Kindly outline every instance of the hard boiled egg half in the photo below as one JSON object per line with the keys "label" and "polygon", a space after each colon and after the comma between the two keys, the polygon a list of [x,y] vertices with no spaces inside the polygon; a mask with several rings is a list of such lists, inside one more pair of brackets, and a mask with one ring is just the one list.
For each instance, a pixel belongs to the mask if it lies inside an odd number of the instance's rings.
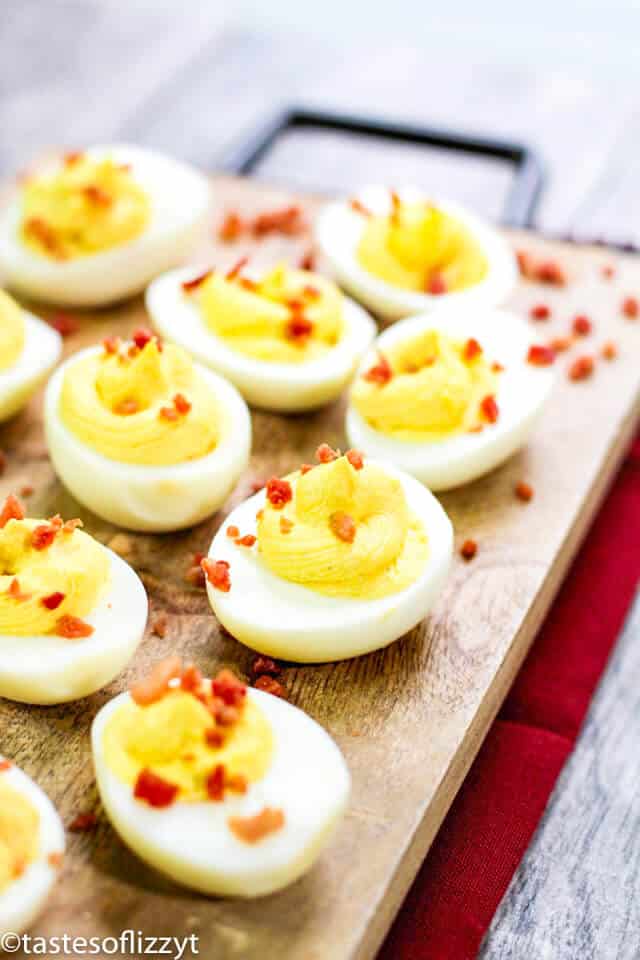
{"label": "hard boiled egg half", "polygon": [[486,308],[443,310],[403,320],[383,332],[363,362],[350,394],[346,426],[349,440],[371,456],[385,459],[437,491],[467,483],[496,467],[524,445],[551,391],[553,352],[546,347],[533,344],[527,324],[515,314]]}
{"label": "hard boiled egg half", "polygon": [[65,305],[90,307],[112,302],[139,292],[158,273],[184,261],[201,239],[207,226],[210,204],[210,185],[202,174],[175,160],[147,149],[117,144],[96,147],[58,157],[21,180],[13,200],[0,219],[0,268],[11,288],[31,298]]}
{"label": "hard boiled egg half", "polygon": [[508,245],[494,229],[460,206],[440,199],[432,199],[412,186],[396,192],[380,185],[362,189],[355,200],[331,203],[321,211],[316,224],[316,238],[340,285],[379,316],[393,320],[449,303],[458,305],[469,304],[496,305],[502,302],[516,285],[517,273],[515,257]]}
{"label": "hard boiled egg half", "polygon": [[175,880],[202,893],[254,897],[272,893],[293,882],[312,866],[346,809],[351,781],[340,751],[324,730],[306,714],[273,695],[245,687],[228,669],[205,681],[193,667],[182,668],[177,657],[159,664],[151,677],[133,690],[112,700],[98,714],[92,727],[92,743],[97,782],[104,809],[119,835],[142,859]]}
{"label": "hard boiled egg half", "polygon": [[241,262],[228,272],[180,270],[165,274],[154,281],[147,291],[146,304],[156,329],[166,338],[182,346],[201,362],[228,378],[251,404],[273,410],[295,412],[317,407],[336,398],[351,378],[360,359],[375,335],[375,324],[362,308],[342,295],[333,283],[317,274],[280,265],[263,273],[249,275]]}
{"label": "hard boiled egg half", "polygon": [[161,343],[150,331],[141,328],[126,343],[111,337],[98,346],[74,354],[50,379],[45,398],[45,425],[51,460],[62,482],[80,502],[108,521],[138,531],[168,531],[193,525],[215,511],[227,497],[248,461],[251,438],[251,424],[246,404],[234,387],[215,373],[193,362],[187,353],[177,346]]}
{"label": "hard boiled egg half", "polygon": [[[0,756],[0,934],[20,934],[30,926],[42,909],[59,872],[65,847],[64,831],[58,814],[42,790],[25,774],[4,757]],[[15,946],[8,941],[5,947]]]}
{"label": "hard boiled egg half", "polygon": [[25,518],[23,508],[11,495],[0,509],[0,696],[31,704],[48,704],[64,702],[87,696],[113,680],[128,663],[144,634],[147,616],[147,597],[139,578],[122,559],[80,529],[80,521],[63,522],[58,515],[48,520]]}
{"label": "hard boiled egg half", "polygon": [[58,361],[62,350],[62,341],[60,335],[43,321],[24,310],[8,295],[0,289],[0,422],[10,418],[22,408]]}
{"label": "hard boiled egg half", "polygon": [[436,499],[416,480],[386,463],[366,460],[355,449],[342,456],[324,444],[318,451],[319,464],[306,466],[284,479],[272,478],[264,489],[234,510],[213,540],[208,557],[203,561],[210,603],[220,622],[239,640],[263,654],[298,662],[316,662],[344,659],[384,647],[416,626],[425,616],[445,583],[452,552],[451,522]]}

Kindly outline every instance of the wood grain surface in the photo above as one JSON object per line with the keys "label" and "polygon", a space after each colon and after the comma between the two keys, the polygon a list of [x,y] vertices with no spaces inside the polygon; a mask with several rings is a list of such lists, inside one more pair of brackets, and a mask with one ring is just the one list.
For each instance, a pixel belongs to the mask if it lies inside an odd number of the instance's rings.
{"label": "wood grain surface", "polygon": [[[138,570],[149,592],[153,612],[168,612],[170,629],[162,639],[149,634],[126,674],[107,689],[79,703],[47,709],[0,703],[0,748],[30,773],[49,793],[67,823],[79,812],[94,808],[99,817],[96,831],[71,837],[62,878],[34,933],[97,936],[132,928],[158,935],[198,934],[205,955],[221,960],[259,960],[276,955],[289,960],[362,960],[373,956],[489,726],[606,488],[639,416],[640,390],[637,356],[640,325],[623,320],[618,307],[624,293],[640,289],[639,261],[618,257],[616,281],[604,281],[600,267],[613,259],[600,251],[554,245],[521,235],[513,241],[562,260],[572,279],[566,290],[547,290],[521,283],[511,305],[524,310],[542,297],[553,306],[555,320],[544,325],[544,338],[567,331],[573,314],[588,307],[597,332],[577,350],[594,351],[608,337],[617,340],[621,355],[614,363],[599,362],[594,379],[576,385],[566,378],[567,357],[562,357],[554,396],[527,450],[486,478],[440,498],[453,519],[458,541],[474,536],[481,548],[471,565],[456,559],[447,588],[428,621],[389,649],[346,663],[287,669],[284,676],[291,700],[328,728],[343,749],[354,778],[351,810],[326,854],[308,876],[283,893],[252,903],[206,899],[166,882],[123,847],[100,810],[95,793],[87,732],[92,718],[105,701],[142,674],[155,659],[176,650],[209,673],[223,662],[246,674],[252,654],[220,630],[202,593],[183,583],[192,552],[206,549],[223,518],[222,512],[193,530],[173,536],[134,535],[120,531],[88,514],[58,485],[47,459],[40,422],[40,397],[24,414],[0,430],[0,446],[8,452],[9,468],[0,481],[0,494],[34,484],[29,513],[81,516],[90,532],[122,554]],[[249,493],[251,483],[309,460],[321,440],[344,448],[342,401],[313,415],[286,418],[254,411],[254,449],[250,468],[225,507],[225,513]],[[137,301],[110,311],[82,315],[80,331],[67,340],[67,352],[114,332],[126,333],[145,316]],[[285,196],[257,184],[217,180],[219,213],[230,206],[247,212],[272,207]],[[271,262],[283,255],[294,258],[309,247],[307,237],[294,240],[268,239],[252,254],[257,262]],[[241,244],[201,253],[223,266],[246,251]],[[513,496],[513,486],[521,478],[535,486],[535,499],[525,506]]]}

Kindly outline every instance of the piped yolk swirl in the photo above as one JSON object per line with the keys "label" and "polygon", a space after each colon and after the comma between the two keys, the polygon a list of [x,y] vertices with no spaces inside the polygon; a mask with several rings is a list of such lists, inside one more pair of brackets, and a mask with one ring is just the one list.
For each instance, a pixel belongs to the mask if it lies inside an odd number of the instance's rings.
{"label": "piped yolk swirl", "polygon": [[39,838],[40,821],[39,814],[22,792],[0,779],[0,895],[17,880],[37,857],[39,850]]}
{"label": "piped yolk swirl", "polygon": [[24,348],[25,338],[25,325],[22,311],[18,304],[8,295],[0,289],[0,371],[6,370],[14,365],[19,358]]}

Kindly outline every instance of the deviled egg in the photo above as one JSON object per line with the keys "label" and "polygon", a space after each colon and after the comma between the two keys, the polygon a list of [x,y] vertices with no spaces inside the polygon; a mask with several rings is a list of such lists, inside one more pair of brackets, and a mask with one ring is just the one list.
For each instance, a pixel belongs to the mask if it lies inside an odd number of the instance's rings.
{"label": "deviled egg", "polygon": [[54,367],[62,353],[62,341],[60,335],[47,324],[21,308],[15,300],[0,289],[0,422],[10,418],[22,408]]}
{"label": "deviled egg", "polygon": [[26,774],[0,755],[0,936],[7,934],[20,935],[31,925],[43,908],[61,867],[65,844],[64,832],[59,816],[44,792]]}
{"label": "deviled egg", "polygon": [[181,345],[200,361],[228,378],[250,403],[268,409],[293,412],[317,407],[336,398],[350,379],[376,332],[375,324],[361,307],[343,296],[333,283],[317,274],[280,265],[260,275],[247,275],[242,261],[228,272],[177,270],[155,279],[146,293],[146,305],[156,328],[165,338]]}
{"label": "deviled egg", "polygon": [[338,747],[315,721],[282,699],[246,686],[227,669],[208,681],[193,667],[182,668],[178,657],[158,664],[152,676],[130,692],[117,697],[99,711],[92,728],[92,748],[98,788],[105,811],[123,841],[145,861],[182,884],[208,894],[254,897],[272,893],[295,881],[312,866],[345,811],[350,789],[350,776]]}
{"label": "deviled egg", "polygon": [[11,495],[0,509],[0,696],[32,704],[60,703],[85,697],[111,682],[127,665],[143,636],[147,618],[147,596],[141,581],[128,564],[81,529],[80,520],[63,521],[58,515],[48,520],[27,518],[19,501]]}
{"label": "deviled egg", "polygon": [[413,186],[396,191],[380,186],[371,186],[362,190],[355,200],[330,203],[321,211],[316,224],[316,238],[340,285],[379,316],[393,320],[440,306],[444,303],[498,305],[509,295],[517,280],[516,258],[507,243],[492,227],[458,205],[427,196]]}
{"label": "deviled egg", "polygon": [[433,490],[444,490],[467,483],[496,467],[525,444],[553,386],[553,352],[547,347],[533,345],[528,325],[516,315],[504,311],[477,308],[473,310],[445,310],[403,320],[382,333],[365,359],[351,390],[346,425],[349,441],[374,457],[383,458],[416,477]]}
{"label": "deviled egg", "polygon": [[139,147],[118,144],[101,146],[59,156],[22,180],[10,205],[0,219],[0,270],[11,288],[31,298],[71,306],[99,306],[140,292],[156,274],[184,261],[203,237],[210,210],[210,186],[206,176],[173,159]]}
{"label": "deviled egg", "polygon": [[147,329],[138,329],[130,342],[108,337],[103,344],[75,354],[59,368],[49,382],[45,397],[45,426],[51,459],[57,474],[76,499],[102,517],[121,526],[140,531],[169,531],[191,526],[218,509],[232,489],[248,461],[252,430],[246,404],[233,386],[209,370],[193,363],[187,353],[177,346],[162,343]]}
{"label": "deviled egg", "polygon": [[240,641],[266,655],[300,662],[316,662],[345,659],[384,647],[409,631],[424,618],[445,583],[452,553],[452,526],[439,502],[418,481],[385,463],[365,460],[355,449],[342,456],[324,444],[317,450],[318,465],[303,465],[301,470],[283,479],[271,478],[266,488],[237,507],[213,539],[208,557],[202,561],[210,603],[220,622]]}

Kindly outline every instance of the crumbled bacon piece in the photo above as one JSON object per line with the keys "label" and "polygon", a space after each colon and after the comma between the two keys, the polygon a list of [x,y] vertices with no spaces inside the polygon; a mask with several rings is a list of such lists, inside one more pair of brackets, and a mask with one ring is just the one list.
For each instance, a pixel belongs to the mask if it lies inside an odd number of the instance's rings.
{"label": "crumbled bacon piece", "polygon": [[233,816],[228,818],[228,825],[237,838],[243,842],[252,845],[257,843],[266,836],[282,828],[285,821],[284,812],[278,808],[266,807],[255,815],[247,817]]}
{"label": "crumbled bacon piece", "polygon": [[447,285],[445,280],[441,273],[435,271],[428,280],[427,288],[427,292],[432,295],[441,295],[447,293]]}
{"label": "crumbled bacon piece", "polygon": [[496,361],[491,363],[491,371],[495,373],[499,373],[504,371],[505,369],[504,365]]}
{"label": "crumbled bacon piece", "polygon": [[580,336],[586,336],[590,334],[592,330],[592,322],[585,314],[579,314],[574,317],[572,324],[572,330],[575,335]]}
{"label": "crumbled bacon piece", "polygon": [[302,256],[299,262],[299,269],[307,271],[313,271],[315,268],[315,255],[313,251],[309,250]]}
{"label": "crumbled bacon piece", "polygon": [[314,327],[313,323],[310,319],[306,317],[300,312],[296,311],[293,315],[287,322],[285,329],[285,336],[289,339],[296,341],[303,341],[312,335]]}
{"label": "crumbled bacon piece", "polygon": [[42,606],[49,610],[55,610],[61,605],[65,598],[65,594],[59,591],[57,591],[41,598],[40,602]]}
{"label": "crumbled bacon piece", "polygon": [[194,586],[200,588],[204,588],[206,584],[206,580],[204,571],[201,566],[201,562],[204,556],[201,552],[196,552],[193,557],[191,564],[185,573],[185,580]]}
{"label": "crumbled bacon piece", "polygon": [[206,728],[205,735],[205,741],[207,745],[213,748],[218,748],[222,746],[224,741],[224,737],[222,733],[214,727]]}
{"label": "crumbled bacon piece", "polygon": [[340,454],[340,450],[335,450],[326,443],[322,443],[317,447],[315,454],[316,459],[321,463],[324,464],[331,462],[339,458]]}
{"label": "crumbled bacon piece", "polygon": [[520,274],[525,277],[531,277],[533,270],[533,256],[529,252],[520,249],[515,252],[516,257]]}
{"label": "crumbled bacon piece", "polygon": [[251,547],[255,544],[256,540],[256,536],[251,534],[246,534],[245,536],[239,537],[234,541],[236,545],[247,547]]}
{"label": "crumbled bacon piece", "polygon": [[0,511],[0,529],[4,527],[11,519],[23,520],[25,516],[24,510],[18,499],[13,494],[9,494],[6,499]]}
{"label": "crumbled bacon piece", "polygon": [[610,264],[604,264],[601,271],[602,275],[605,279],[610,280],[615,276],[616,270],[614,265]]}
{"label": "crumbled bacon piece", "polygon": [[139,406],[137,400],[129,398],[131,399],[125,399],[116,404],[114,408],[114,414],[121,416],[132,416],[139,412]]}
{"label": "crumbled bacon piece", "polygon": [[537,366],[548,366],[554,363],[555,358],[555,354],[551,347],[543,345],[530,345],[527,355],[527,363]]}
{"label": "crumbled bacon piece", "polygon": [[255,237],[261,237],[270,233],[282,233],[286,235],[294,235],[306,230],[306,225],[301,207],[297,205],[290,205],[282,208],[264,212],[256,216],[251,224],[251,229]]}
{"label": "crumbled bacon piece", "polygon": [[229,669],[222,669],[212,680],[212,691],[215,696],[220,698],[228,706],[238,707],[244,703],[247,691],[247,685],[240,680]]}
{"label": "crumbled bacon piece", "polygon": [[230,590],[231,586],[230,573],[229,574],[230,566],[228,562],[223,560],[214,561],[209,558],[204,558],[201,562],[201,566],[204,571],[207,580],[214,588],[226,593]]}
{"label": "crumbled bacon piece", "polygon": [[494,395],[487,395],[482,400],[480,404],[480,410],[485,419],[490,423],[494,423],[497,421],[499,414],[499,409]]}
{"label": "crumbled bacon piece", "polygon": [[24,593],[21,590],[19,582],[17,577],[13,577],[6,592],[13,599],[19,602],[23,602],[27,601],[31,598],[32,594]]}
{"label": "crumbled bacon piece", "polygon": [[623,300],[621,308],[623,315],[629,319],[636,319],[640,313],[640,304],[637,298],[629,296]]}
{"label": "crumbled bacon piece", "polygon": [[130,689],[130,695],[134,702],[140,706],[146,706],[161,699],[169,689],[171,680],[180,677],[182,673],[182,663],[180,658],[175,655],[163,660],[156,664],[148,676]]}
{"label": "crumbled bacon piece", "polygon": [[154,333],[147,327],[141,327],[134,330],[131,338],[136,347],[141,350],[152,340],[154,339]]}
{"label": "crumbled bacon piece", "polygon": [[53,542],[57,534],[61,529],[63,524],[61,517],[57,516],[52,518],[48,523],[37,525],[33,530],[31,536],[31,544],[35,550],[42,550],[48,548]]}
{"label": "crumbled bacon piece", "polygon": [[280,479],[274,476],[267,482],[266,489],[266,498],[274,508],[279,509],[283,507],[287,502],[291,501],[293,494],[291,485],[288,481]]}
{"label": "crumbled bacon piece", "polygon": [[225,280],[230,281],[235,280],[249,261],[249,257],[245,255],[238,260],[236,262],[227,272],[225,275]]}
{"label": "crumbled bacon piece", "polygon": [[56,635],[69,639],[81,639],[92,635],[94,631],[94,627],[84,621],[80,618],[69,614],[66,614],[57,619],[55,631]]}
{"label": "crumbled bacon piece", "polygon": [[83,188],[83,192],[89,201],[97,206],[108,207],[113,203],[113,198],[109,193],[97,185],[93,184],[89,184]]}
{"label": "crumbled bacon piece", "polygon": [[534,279],[541,283],[558,286],[562,286],[566,285],[567,279],[565,272],[561,265],[555,260],[543,260],[534,267]]}
{"label": "crumbled bacon piece", "polygon": [[161,638],[165,638],[168,627],[168,617],[166,613],[162,612],[157,615],[153,621],[151,627],[153,634]]}
{"label": "crumbled bacon piece", "polygon": [[234,539],[238,537],[240,532],[238,527],[235,525],[229,525],[226,530],[226,534],[229,538]]}
{"label": "crumbled bacon piece", "polygon": [[71,832],[87,832],[95,828],[98,822],[96,814],[88,810],[87,812],[79,813],[68,826],[68,830]]}
{"label": "crumbled bacon piece", "polygon": [[314,465],[306,463],[302,463],[304,464],[301,464],[300,471],[301,475],[304,475],[314,468]]}
{"label": "crumbled bacon piece", "polygon": [[170,407],[164,406],[160,408],[158,415],[160,419],[165,420],[169,422],[175,422],[179,419],[179,415],[174,406]]}
{"label": "crumbled bacon piece", "polygon": [[12,768],[12,763],[8,759],[4,758],[0,760],[0,772],[5,772]]}
{"label": "crumbled bacon piece", "polygon": [[549,349],[554,353],[566,352],[572,346],[572,340],[568,337],[555,337],[549,343]]}
{"label": "crumbled bacon piece", "polygon": [[201,286],[213,273],[212,269],[208,269],[191,278],[191,279],[181,282],[181,287],[185,293],[190,293]]}
{"label": "crumbled bacon piece", "polygon": [[26,233],[30,234],[44,246],[52,256],[58,259],[65,259],[66,256],[60,246],[58,238],[52,227],[43,218],[34,217],[24,221],[24,229]]}
{"label": "crumbled bacon piece", "polygon": [[551,315],[551,310],[548,305],[540,303],[531,307],[529,314],[532,320],[542,321],[549,319]]}
{"label": "crumbled bacon piece", "polygon": [[138,775],[134,788],[134,797],[145,802],[150,806],[156,808],[166,808],[174,802],[179,791],[178,786],[153,773],[150,769],[144,768]]}
{"label": "crumbled bacon piece", "polygon": [[115,336],[110,336],[103,339],[102,344],[104,350],[106,354],[112,355],[118,352],[120,342],[119,338]]}
{"label": "crumbled bacon piece", "polygon": [[469,338],[466,342],[463,349],[463,359],[468,363],[483,353],[482,347],[476,338]]}
{"label": "crumbled bacon piece", "polygon": [[72,335],[77,332],[79,325],[77,320],[73,317],[61,311],[57,311],[53,316],[47,318],[47,323],[54,329],[64,338]]}
{"label": "crumbled bacon piece", "polygon": [[601,351],[602,355],[605,359],[611,361],[617,357],[618,351],[616,344],[612,341],[608,341],[603,344]]}
{"label": "crumbled bacon piece", "polygon": [[83,151],[76,150],[66,152],[63,156],[63,163],[67,166],[71,166],[77,164],[82,158],[84,154]]}
{"label": "crumbled bacon piece", "polygon": [[391,366],[387,358],[382,352],[378,352],[378,362],[363,374],[363,379],[370,382],[383,386],[389,382],[393,375]]}
{"label": "crumbled bacon piece", "polygon": [[254,687],[262,691],[278,697],[282,699],[287,699],[286,691],[282,684],[280,683],[271,676],[265,675],[258,676],[254,683]]}
{"label": "crumbled bacon piece", "polygon": [[294,524],[291,520],[284,516],[281,516],[279,522],[280,532],[285,535],[289,533],[293,528]]}
{"label": "crumbled bacon piece", "polygon": [[218,238],[224,242],[234,242],[243,233],[245,225],[241,217],[237,211],[228,211],[218,229]]}
{"label": "crumbled bacon piece", "polygon": [[361,451],[354,449],[350,449],[345,454],[346,458],[354,469],[359,470],[363,468],[364,464],[364,456]]}
{"label": "crumbled bacon piece", "polygon": [[173,403],[176,410],[181,416],[185,416],[190,412],[192,405],[190,401],[181,393],[177,393],[173,398]]}
{"label": "crumbled bacon piece", "polygon": [[251,665],[251,672],[255,678],[262,675],[276,676],[280,674],[281,670],[280,666],[271,658],[260,655],[255,658]]}
{"label": "crumbled bacon piece", "polygon": [[568,369],[568,378],[573,381],[581,381],[589,378],[593,374],[595,367],[595,362],[593,357],[589,355],[581,355],[575,359]]}
{"label": "crumbled bacon piece", "polygon": [[349,201],[349,205],[352,210],[357,213],[361,215],[366,217],[370,217],[374,214],[357,198],[354,198]]}
{"label": "crumbled bacon piece", "polygon": [[224,799],[225,779],[225,766],[219,763],[208,776],[206,782],[206,787],[208,798],[214,802],[220,802]]}
{"label": "crumbled bacon piece", "polygon": [[337,538],[347,543],[353,543],[356,533],[356,525],[352,517],[342,511],[335,511],[329,518],[329,527]]}
{"label": "crumbled bacon piece", "polygon": [[519,481],[516,485],[514,489],[515,494],[518,499],[524,502],[530,502],[534,494],[533,487],[528,483],[524,481]]}
{"label": "crumbled bacon piece", "polygon": [[478,546],[476,541],[472,539],[465,540],[460,549],[460,553],[463,558],[467,562],[474,558],[477,552]]}
{"label": "crumbled bacon piece", "polygon": [[182,671],[180,677],[180,683],[181,689],[192,693],[201,689],[203,679],[200,670],[193,664],[188,664]]}
{"label": "crumbled bacon piece", "polygon": [[34,492],[34,487],[30,484],[25,484],[20,488],[19,492],[21,496],[27,498],[31,496]]}

